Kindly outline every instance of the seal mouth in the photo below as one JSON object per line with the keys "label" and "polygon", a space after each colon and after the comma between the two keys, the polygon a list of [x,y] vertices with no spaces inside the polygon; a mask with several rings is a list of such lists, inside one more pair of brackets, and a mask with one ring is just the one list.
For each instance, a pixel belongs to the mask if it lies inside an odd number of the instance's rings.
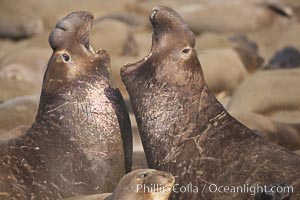
{"label": "seal mouth", "polygon": [[105,51],[101,49],[96,51],[94,49],[90,42],[90,39],[89,34],[93,24],[94,17],[92,13],[84,11],[77,11],[79,12],[75,12],[71,13],[64,18],[58,21],[56,25],[52,35],[50,37],[54,38],[54,39],[50,41],[53,41],[53,43],[57,43],[63,45],[64,41],[63,42],[63,38],[69,38],[73,36],[76,40],[78,42],[90,53],[96,55],[97,55]]}
{"label": "seal mouth", "polygon": [[129,74],[136,69],[143,65],[152,55],[152,47],[151,49],[147,56],[138,61],[134,63],[127,63],[122,67],[121,68],[121,76],[124,76]]}
{"label": "seal mouth", "polygon": [[175,179],[173,176],[169,181],[169,182],[164,185],[164,186],[159,188],[156,190],[154,190],[154,192],[159,193],[167,191],[170,191],[171,193],[172,189],[172,188],[175,183]]}
{"label": "seal mouth", "polygon": [[[153,55],[154,50],[156,46],[153,42],[153,38],[152,41],[151,48],[150,50],[147,56],[146,56],[140,60],[134,63],[126,63],[121,69],[121,76],[125,76],[129,74],[133,71],[134,71],[140,67],[146,62],[147,62],[149,58]],[[164,7],[160,6],[158,6],[153,8],[149,16],[149,19],[152,25],[152,27],[154,30],[152,37],[157,34],[155,30],[155,27],[158,22],[157,23],[156,17],[158,13]]]}
{"label": "seal mouth", "polygon": [[90,26],[78,39],[80,43],[84,46],[87,51],[95,55],[97,55],[101,53],[103,51],[105,51],[103,49],[95,50],[92,45],[90,41],[90,39],[89,35],[90,31],[92,28],[92,22]]}
{"label": "seal mouth", "polygon": [[[121,68],[121,76],[124,76],[129,74],[133,71],[141,66],[152,56],[154,49],[153,41],[152,43],[151,48],[147,56],[146,56],[138,61],[134,63],[127,63],[122,67]],[[155,19],[156,14],[159,12],[159,8],[161,7],[157,7],[153,8],[150,14],[149,19],[151,23],[153,28],[156,20]],[[155,34],[155,33],[156,32],[152,33]]]}
{"label": "seal mouth", "polygon": [[91,44],[90,41],[89,34],[90,30],[89,30],[81,37],[80,41],[82,45],[83,43],[83,45],[86,49],[87,50],[91,53],[93,54],[97,54],[101,51],[99,50],[95,51],[95,50]]}
{"label": "seal mouth", "polygon": [[[138,69],[144,66],[147,61],[149,64],[153,64],[148,61],[154,54],[161,54],[164,49],[165,49],[166,43],[170,43],[170,45],[174,45],[174,47],[189,46],[194,48],[195,44],[195,36],[181,16],[176,12],[170,8],[162,6],[158,6],[153,8],[150,14],[149,19],[152,25],[153,30],[152,39],[152,43],[150,51],[148,55],[142,59],[135,63],[129,64],[131,63],[126,63],[121,69],[121,75],[124,82],[126,78],[123,76],[127,76]],[[165,41],[169,39],[171,41]]]}
{"label": "seal mouth", "polygon": [[106,51],[102,49],[95,50],[90,41],[90,39],[89,34],[92,27],[92,24],[90,28],[90,29],[85,32],[81,37],[79,41],[80,41],[80,43],[84,46],[87,51],[93,55],[98,56],[101,54],[106,53]]}
{"label": "seal mouth", "polygon": [[[165,182],[161,187],[159,187],[155,188],[154,192],[158,193],[167,191],[167,189],[170,189],[172,188],[175,183],[175,177],[171,174],[163,172],[164,173],[159,173],[158,177],[157,177],[159,181],[157,181],[158,183]],[[169,190],[170,191],[172,190]]]}

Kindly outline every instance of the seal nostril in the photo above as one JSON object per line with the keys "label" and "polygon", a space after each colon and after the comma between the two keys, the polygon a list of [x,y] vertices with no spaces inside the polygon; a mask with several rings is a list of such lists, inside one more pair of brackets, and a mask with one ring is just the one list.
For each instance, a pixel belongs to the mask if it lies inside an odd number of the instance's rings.
{"label": "seal nostril", "polygon": [[63,59],[65,62],[69,62],[71,58],[70,57],[69,55],[64,53],[65,54],[62,54]]}

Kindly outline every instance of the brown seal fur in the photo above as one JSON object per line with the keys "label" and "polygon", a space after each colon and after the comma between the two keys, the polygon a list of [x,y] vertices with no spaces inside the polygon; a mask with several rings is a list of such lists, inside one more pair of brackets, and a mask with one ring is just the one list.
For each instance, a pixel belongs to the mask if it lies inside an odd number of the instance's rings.
{"label": "brown seal fur", "polygon": [[38,113],[35,122],[26,134],[13,139],[0,141],[0,199],[57,199],[82,194],[90,194],[104,192],[111,192],[125,173],[125,160],[126,162],[126,171],[130,171],[131,165],[132,145],[131,126],[124,102],[118,90],[113,88],[110,84],[108,69],[110,60],[107,53],[102,50],[95,52],[89,44],[89,31],[92,25],[93,15],[87,11],[73,12],[58,22],[49,37],[49,42],[54,52],[49,61],[44,77]]}
{"label": "brown seal fur", "polygon": [[175,178],[170,174],[165,172],[159,171],[152,169],[138,169],[124,176],[120,181],[116,188],[112,194],[103,194],[84,196],[65,199],[68,200],[167,200],[171,193],[173,186],[175,182]]}
{"label": "brown seal fur", "polygon": [[149,55],[137,63],[125,65],[121,70],[121,75],[129,93],[133,109],[135,113],[148,164],[150,168],[172,173],[176,177],[176,181],[181,187],[190,184],[198,187],[199,192],[173,193],[172,199],[196,200],[203,199],[250,199],[254,197],[249,193],[227,193],[209,192],[208,188],[211,183],[221,186],[263,185],[282,184],[293,185],[294,199],[300,192],[300,157],[284,148],[274,145],[263,139],[232,117],[228,113],[209,90],[205,82],[202,70],[194,48],[195,42],[195,37],[181,17],[172,9],[164,7],[156,7],[149,16],[153,27],[152,47]]}

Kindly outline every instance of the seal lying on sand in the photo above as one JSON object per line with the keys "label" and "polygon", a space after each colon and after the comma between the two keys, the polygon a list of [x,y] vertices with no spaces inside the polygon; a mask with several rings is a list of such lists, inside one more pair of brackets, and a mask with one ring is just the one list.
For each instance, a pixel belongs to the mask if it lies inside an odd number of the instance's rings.
{"label": "seal lying on sand", "polygon": [[219,192],[212,192],[215,183],[217,187],[258,186],[277,184],[285,184],[293,186],[294,195],[300,194],[300,157],[294,153],[278,146],[274,145],[263,139],[232,117],[228,113],[209,90],[205,82],[202,70],[194,48],[195,42],[195,37],[181,17],[172,9],[164,7],[157,7],[151,12],[150,19],[154,32],[152,38],[152,47],[149,55],[137,63],[125,65],[121,70],[121,75],[129,93],[132,105],[137,121],[149,167],[155,169],[172,173],[176,178],[176,182],[181,186],[187,187],[191,184],[196,191],[173,193],[172,199],[196,200],[203,199],[247,199],[254,197],[245,190],[238,192],[224,192],[221,187]]}
{"label": "seal lying on sand", "polygon": [[286,47],[276,53],[275,54],[271,59],[267,65],[264,69],[287,69],[300,67],[300,52],[297,48],[291,47]]}
{"label": "seal lying on sand", "polygon": [[173,186],[175,182],[175,178],[170,174],[163,172],[151,169],[140,169],[132,172],[124,176],[119,183],[116,188],[113,194],[103,194],[84,196],[65,199],[68,200],[167,200],[171,193]]}
{"label": "seal lying on sand", "polygon": [[291,150],[296,150],[300,148],[300,95],[299,91],[300,79],[300,68],[293,69],[261,70],[245,80],[236,88],[228,105],[227,109],[229,113],[252,130],[258,130],[262,135],[262,136],[279,145],[290,149]]}
{"label": "seal lying on sand", "polygon": [[71,196],[107,192],[111,192],[125,173],[125,160],[126,162],[126,171],[130,171],[131,166],[132,144],[131,127],[128,114],[122,97],[118,90],[110,86],[108,69],[110,60],[107,53],[102,50],[95,52],[89,44],[89,31],[92,25],[93,15],[88,12],[74,12],[59,21],[49,37],[49,42],[54,52],[49,61],[44,77],[38,113],[35,122],[26,134],[13,139],[0,141],[0,199],[58,199]]}

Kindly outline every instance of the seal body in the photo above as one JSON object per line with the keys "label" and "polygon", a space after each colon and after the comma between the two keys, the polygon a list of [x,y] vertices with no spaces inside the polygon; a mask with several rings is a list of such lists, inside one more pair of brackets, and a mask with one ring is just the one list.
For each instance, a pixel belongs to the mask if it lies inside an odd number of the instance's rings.
{"label": "seal body", "polygon": [[[152,47],[149,55],[137,63],[125,65],[121,70],[121,75],[129,94],[137,122],[149,167],[155,169],[172,173],[176,178],[177,188],[170,199],[188,199],[192,200],[207,199],[249,199],[253,194],[245,192],[214,192],[208,186],[242,186],[246,183],[250,186],[257,185],[261,186],[282,183],[292,186],[295,191],[300,191],[300,157],[284,148],[274,145],[263,139],[232,117],[228,113],[209,90],[205,82],[202,70],[194,48],[195,42],[195,37],[181,17],[172,9],[164,7],[156,7],[151,13],[150,18],[153,28]],[[194,190],[187,192],[179,192],[180,187],[187,187],[191,185]]]}
{"label": "seal body", "polygon": [[122,178],[112,194],[103,194],[84,196],[65,199],[68,200],[167,200],[171,193],[173,186],[175,182],[175,178],[170,174],[165,172],[159,171],[152,169],[139,169],[127,174]]}
{"label": "seal body", "polygon": [[113,88],[110,83],[108,69],[110,60],[107,53],[102,50],[95,52],[89,42],[89,31],[92,25],[93,16],[90,12],[73,12],[58,22],[49,37],[49,42],[54,52],[49,61],[44,77],[38,113],[35,122],[26,134],[13,139],[0,141],[0,199],[58,199],[70,196],[105,192],[111,192],[126,171],[130,171],[131,165],[132,141],[130,121],[122,97],[117,89]]}
{"label": "seal body", "polygon": [[285,48],[276,53],[271,59],[265,68],[266,69],[287,69],[300,67],[300,54],[299,50],[293,47],[285,47]]}

